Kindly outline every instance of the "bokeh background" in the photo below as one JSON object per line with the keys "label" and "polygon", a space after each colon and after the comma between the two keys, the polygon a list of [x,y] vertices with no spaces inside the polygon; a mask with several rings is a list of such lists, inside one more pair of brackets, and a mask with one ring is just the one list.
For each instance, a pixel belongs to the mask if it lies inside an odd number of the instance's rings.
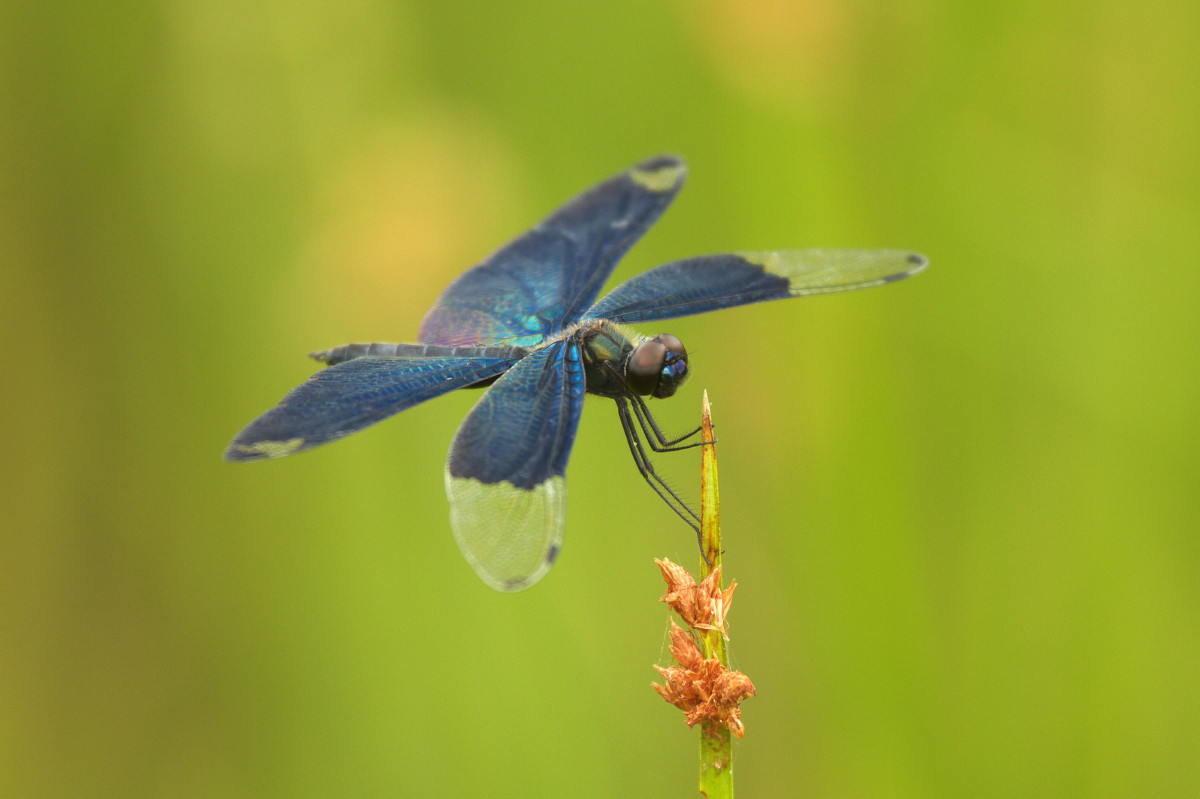
{"label": "bokeh background", "polygon": [[[692,382],[657,413],[672,431],[696,425],[702,388],[712,395],[719,432],[728,573],[741,583],[732,618],[734,663],[758,683],[737,753],[738,787],[749,797],[1186,797],[1200,795],[1200,519],[1198,451],[1200,252],[1200,5],[1172,0],[940,1],[734,0],[468,3],[459,1],[15,3],[0,6],[0,648],[0,795],[7,797],[690,796],[695,788],[696,734],[648,688],[667,652],[656,555],[695,564],[693,539],[635,474],[610,403],[590,399],[571,466],[568,537],[557,568],[530,592],[508,596],[486,590],[459,556],[448,529],[441,471],[450,438],[477,395],[446,396],[335,445],[290,460],[234,467],[219,457],[232,434],[314,370],[304,353],[350,341],[413,339],[422,314],[450,279],[581,189],[657,151],[686,155],[692,178],[673,208],[618,268],[614,283],[671,258],[726,250],[821,246],[906,247],[930,255],[927,273],[884,289],[734,310],[669,324],[694,353]],[[683,492],[697,496],[697,454],[659,460]]]}

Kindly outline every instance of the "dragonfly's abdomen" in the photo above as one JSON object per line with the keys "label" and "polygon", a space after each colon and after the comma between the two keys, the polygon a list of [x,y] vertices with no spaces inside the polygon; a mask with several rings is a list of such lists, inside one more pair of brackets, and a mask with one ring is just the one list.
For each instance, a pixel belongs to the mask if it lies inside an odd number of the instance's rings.
{"label": "dragonfly's abdomen", "polygon": [[522,358],[531,351],[527,348],[507,346],[498,347],[400,343],[376,343],[349,344],[322,351],[310,353],[310,357],[322,362],[328,366],[361,357],[405,358],[409,359],[459,357],[499,359],[505,360]]}

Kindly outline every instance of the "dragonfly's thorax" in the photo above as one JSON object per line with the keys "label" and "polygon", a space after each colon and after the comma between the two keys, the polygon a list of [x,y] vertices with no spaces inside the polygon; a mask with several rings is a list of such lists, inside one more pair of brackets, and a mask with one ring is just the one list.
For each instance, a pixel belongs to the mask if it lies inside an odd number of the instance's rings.
{"label": "dragonfly's thorax", "polygon": [[627,396],[631,393],[665,398],[671,396],[687,377],[687,353],[681,342],[674,336],[665,334],[650,338],[643,337],[626,328],[604,320],[596,320],[583,324],[575,333],[583,354],[586,377],[586,388],[589,393],[609,397]]}

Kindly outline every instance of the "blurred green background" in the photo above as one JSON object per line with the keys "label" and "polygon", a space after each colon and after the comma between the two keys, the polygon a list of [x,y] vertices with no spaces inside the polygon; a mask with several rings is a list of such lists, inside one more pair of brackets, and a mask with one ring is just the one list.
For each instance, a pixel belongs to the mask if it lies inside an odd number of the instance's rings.
{"label": "blurred green background", "polygon": [[[927,273],[885,289],[735,310],[670,323],[693,353],[694,379],[657,413],[669,430],[691,429],[708,388],[719,428],[727,572],[741,583],[732,617],[734,663],[758,683],[737,752],[738,786],[747,797],[1187,797],[1200,795],[1200,510],[1198,506],[1200,242],[1200,5],[1163,0],[1036,3],[720,0],[682,2],[120,2],[3,4],[0,14],[0,453],[0,794],[6,797],[693,796],[697,736],[648,686],[668,657],[657,555],[695,564],[694,540],[635,474],[609,402],[590,399],[571,466],[568,538],[556,569],[530,592],[505,596],[485,589],[459,555],[449,532],[441,469],[452,434],[478,394],[449,395],[328,448],[281,462],[233,467],[219,457],[232,435],[315,369],[304,353],[350,341],[412,340],[423,312],[449,280],[580,190],[646,156],[668,150],[688,157],[692,178],[673,208],[619,267],[613,283],[675,257],[728,250],[820,246],[903,247],[931,256]],[[696,497],[698,454],[661,457],[674,483]]]}

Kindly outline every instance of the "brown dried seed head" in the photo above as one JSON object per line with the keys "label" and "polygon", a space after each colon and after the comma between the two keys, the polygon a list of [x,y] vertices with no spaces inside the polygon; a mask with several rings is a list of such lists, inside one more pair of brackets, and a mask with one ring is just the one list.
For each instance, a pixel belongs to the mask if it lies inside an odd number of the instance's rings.
{"label": "brown dried seed head", "polygon": [[656,560],[667,584],[667,592],[661,599],[693,629],[718,631],[725,635],[725,619],[736,583],[723,592],[720,588],[720,566],[716,567],[699,585],[685,569],[667,560]]}
{"label": "brown dried seed head", "polygon": [[745,699],[756,694],[756,688],[747,675],[738,671],[727,671],[718,676],[714,689],[714,698],[723,704],[730,705],[736,705]]}
{"label": "brown dried seed head", "polygon": [[723,726],[740,739],[746,731],[740,717],[740,702],[756,693],[754,685],[745,674],[727,669],[717,658],[705,658],[696,641],[696,636],[708,631],[719,632],[726,637],[727,616],[737,584],[733,582],[725,589],[720,589],[721,570],[718,565],[699,585],[686,569],[665,559],[657,561],[667,586],[667,592],[662,598],[691,629],[681,627],[671,619],[670,650],[679,666],[665,667],[655,666],[665,683],[652,685],[664,700],[684,711],[688,725],[702,724],[706,735],[714,735]]}
{"label": "brown dried seed head", "polygon": [[701,722],[705,726],[706,734],[712,734],[714,727],[723,726],[739,737],[744,736],[744,726],[740,719],[739,703],[756,692],[754,685],[744,673],[727,670],[717,658],[704,658],[693,638],[693,634],[672,621],[670,634],[672,655],[681,666],[666,667],[654,666],[664,680],[664,685],[652,684],[664,700],[684,711],[689,727]]}
{"label": "brown dried seed head", "polygon": [[672,618],[670,634],[670,650],[673,657],[680,665],[687,669],[696,669],[704,662],[703,654],[688,631],[676,624]]}
{"label": "brown dried seed head", "polygon": [[659,566],[668,587],[668,593],[688,585],[695,585],[694,579],[686,569],[679,565],[674,563],[668,559],[655,559],[655,563]]}

